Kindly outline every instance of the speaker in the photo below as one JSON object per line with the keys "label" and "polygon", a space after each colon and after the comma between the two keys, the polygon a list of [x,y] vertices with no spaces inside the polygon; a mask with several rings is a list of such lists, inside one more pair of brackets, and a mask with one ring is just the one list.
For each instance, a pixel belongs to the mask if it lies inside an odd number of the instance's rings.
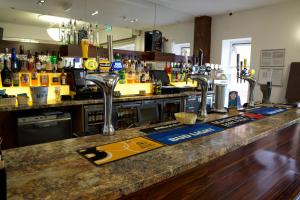
{"label": "speaker", "polygon": [[4,28],[0,27],[0,41],[3,40],[3,29]]}
{"label": "speaker", "polygon": [[162,33],[158,30],[152,30],[154,31],[149,31],[145,32],[145,51],[156,52],[161,52],[162,50]]}

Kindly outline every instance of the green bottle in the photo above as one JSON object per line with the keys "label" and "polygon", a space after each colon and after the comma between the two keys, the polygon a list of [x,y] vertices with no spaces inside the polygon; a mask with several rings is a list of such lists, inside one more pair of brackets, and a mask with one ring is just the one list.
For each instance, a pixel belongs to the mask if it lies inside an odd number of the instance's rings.
{"label": "green bottle", "polygon": [[[121,84],[125,84],[126,82],[125,75],[125,71],[124,66],[122,69],[118,71],[119,77],[119,83]],[[115,62],[121,62],[121,56],[118,54],[117,53],[114,57]]]}

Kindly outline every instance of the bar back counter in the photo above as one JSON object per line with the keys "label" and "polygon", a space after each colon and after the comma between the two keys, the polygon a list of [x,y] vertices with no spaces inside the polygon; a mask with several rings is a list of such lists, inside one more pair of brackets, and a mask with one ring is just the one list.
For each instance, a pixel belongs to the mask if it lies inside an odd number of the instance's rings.
{"label": "bar back counter", "polygon": [[[0,107],[0,118],[2,122],[0,128],[0,136],[4,138],[3,147],[4,149],[13,148],[20,146],[18,132],[18,118],[23,117],[34,116],[44,114],[44,112],[51,113],[59,111],[59,112],[69,114],[72,120],[72,129],[69,137],[91,135],[99,133],[102,127],[104,119],[104,112],[103,99],[92,99],[88,100],[72,100],[57,102],[48,101],[48,103],[44,105],[12,106]],[[174,113],[183,111],[196,112],[199,110],[199,104],[201,92],[184,92],[176,94],[150,95],[138,96],[139,95],[115,97],[113,100],[113,122],[116,129],[119,130],[151,123],[165,122],[174,120]],[[157,118],[145,118],[147,114],[143,113],[150,104],[153,109],[157,109]],[[212,106],[214,92],[208,92],[208,107]],[[47,138],[41,138],[41,142],[35,141],[30,144],[35,144],[43,142],[49,142],[55,140],[47,140]],[[64,134],[56,138],[65,138],[65,134]]]}

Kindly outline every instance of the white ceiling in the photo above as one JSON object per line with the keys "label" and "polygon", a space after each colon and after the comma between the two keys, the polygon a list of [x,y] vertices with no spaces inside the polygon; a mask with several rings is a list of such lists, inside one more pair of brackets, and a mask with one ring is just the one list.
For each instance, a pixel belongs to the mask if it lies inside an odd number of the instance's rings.
{"label": "white ceiling", "polygon": [[[138,28],[148,28],[153,26],[154,22],[154,3],[157,2],[157,25],[164,25],[192,19],[196,16],[205,15],[209,15],[211,16],[255,8],[274,4],[290,0],[46,0],[45,4],[41,6],[36,4],[37,0],[0,0],[0,21],[12,22],[21,24],[25,24],[41,26],[48,26],[49,24],[37,20],[36,14],[26,13],[30,12],[77,19],[100,24],[109,24],[115,26]],[[63,5],[67,2],[72,4],[72,9],[68,12],[64,12]],[[133,23],[123,20],[123,16],[134,19],[137,18],[139,22]],[[101,14],[94,16],[89,15],[95,10],[99,10]],[[15,10],[27,11],[27,12],[19,12]]]}

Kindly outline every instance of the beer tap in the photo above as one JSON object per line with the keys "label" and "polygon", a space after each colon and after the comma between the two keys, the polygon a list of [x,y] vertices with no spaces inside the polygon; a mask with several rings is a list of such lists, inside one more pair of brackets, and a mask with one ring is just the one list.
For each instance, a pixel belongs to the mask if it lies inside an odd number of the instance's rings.
{"label": "beer tap", "polygon": [[[112,123],[112,105],[113,93],[117,83],[119,79],[119,75],[115,73],[111,72],[110,73],[94,74],[87,74],[85,78],[86,80],[94,82],[97,86],[103,90],[104,98],[104,124],[102,132],[103,135],[108,135],[106,136],[114,135],[115,131],[115,130]],[[108,42],[109,60],[112,64],[113,59],[112,40],[112,36],[108,35]]]}
{"label": "beer tap", "polygon": [[206,105],[208,86],[208,80],[211,70],[211,68],[212,67],[203,65],[203,52],[200,48],[199,53],[199,63],[194,65],[192,68],[192,73],[191,71],[190,77],[191,79],[197,81],[201,88],[201,96],[200,109],[198,114],[198,118],[199,120],[203,120],[207,115]]}
{"label": "beer tap", "polygon": [[253,72],[251,73],[249,73],[250,69],[249,71],[246,66],[247,61],[248,60],[244,59],[244,70],[243,67],[243,61],[241,61],[241,68],[240,72],[237,76],[238,79],[243,80],[249,82],[249,89],[250,89],[248,101],[248,107],[254,107],[254,89],[256,84],[256,80],[254,76],[254,72],[256,71],[252,70]]}

